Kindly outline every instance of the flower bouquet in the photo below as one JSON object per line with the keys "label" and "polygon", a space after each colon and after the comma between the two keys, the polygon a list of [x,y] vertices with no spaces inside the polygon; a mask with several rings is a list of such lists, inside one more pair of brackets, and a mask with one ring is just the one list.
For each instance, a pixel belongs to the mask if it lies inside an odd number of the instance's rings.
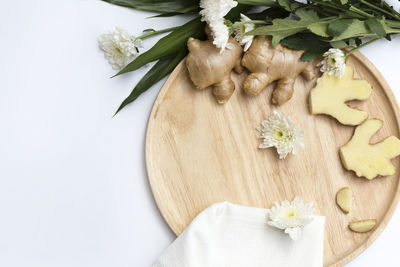
{"label": "flower bouquet", "polygon": [[[322,70],[342,77],[347,56],[362,47],[382,38],[389,40],[396,34],[400,32],[400,13],[383,0],[335,0],[331,1],[321,0],[300,1],[290,0],[279,0],[275,1],[263,0],[180,0],[176,1],[166,0],[102,0],[110,3],[135,9],[158,13],[157,17],[177,16],[187,14],[198,14],[198,16],[181,26],[158,30],[146,30],[141,36],[135,37],[120,29],[112,33],[104,35],[99,38],[100,45],[113,67],[120,70],[115,76],[134,71],[151,62],[156,62],[152,68],[147,72],[134,88],[130,95],[122,103],[116,113],[135,100],[144,92],[161,79],[170,73],[187,54],[187,42],[190,37],[201,39],[205,37],[204,28],[207,24],[211,31],[214,45],[223,53],[225,49],[230,49],[229,36],[233,35],[240,45],[244,45],[244,51],[250,48],[254,36],[262,35],[271,36],[273,47],[279,44],[294,50],[303,50],[301,61],[310,61],[324,54],[325,58],[320,64]],[[142,40],[166,32],[170,33],[162,38],[152,47],[145,52],[140,54],[138,49],[142,47]],[[349,47],[352,49],[342,50]]]}

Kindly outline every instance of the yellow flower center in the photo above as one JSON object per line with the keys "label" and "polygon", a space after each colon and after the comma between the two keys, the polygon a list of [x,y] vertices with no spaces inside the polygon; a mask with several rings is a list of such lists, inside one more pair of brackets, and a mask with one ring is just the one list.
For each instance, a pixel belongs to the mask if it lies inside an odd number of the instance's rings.
{"label": "yellow flower center", "polygon": [[295,216],[295,212],[294,211],[291,211],[287,212],[286,216],[287,214],[287,217],[291,217]]}
{"label": "yellow flower center", "polygon": [[122,54],[122,52],[119,47],[115,47],[115,51],[119,54]]}
{"label": "yellow flower center", "polygon": [[275,137],[278,139],[282,138],[284,134],[281,130],[279,130],[275,132]]}

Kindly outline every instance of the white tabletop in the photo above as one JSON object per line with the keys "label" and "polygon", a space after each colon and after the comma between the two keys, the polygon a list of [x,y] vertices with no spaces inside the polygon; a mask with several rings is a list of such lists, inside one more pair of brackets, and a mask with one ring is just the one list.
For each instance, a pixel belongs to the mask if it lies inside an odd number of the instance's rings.
{"label": "white tabletop", "polygon": [[[135,34],[140,34],[143,29],[150,28],[160,29],[180,24],[188,18],[146,19],[151,14],[115,6],[96,0],[70,0],[66,1],[44,0],[15,0],[1,2],[0,13],[0,266],[9,267],[90,267],[116,267],[149,266],[166,247],[174,240],[174,236],[158,212],[147,181],[144,157],[144,145],[146,125],[153,102],[164,81],[160,82],[117,116],[112,118],[113,113],[120,103],[130,92],[145,70],[112,79],[108,78],[115,73],[104,59],[96,40],[97,36],[117,26],[124,28]],[[352,267],[381,266],[399,266],[400,209],[397,209],[392,219],[380,237],[363,253],[346,266]],[[400,100],[399,49],[400,37],[392,42],[380,41],[362,51],[377,67],[383,74]],[[155,39],[145,40],[145,47],[150,48]]]}

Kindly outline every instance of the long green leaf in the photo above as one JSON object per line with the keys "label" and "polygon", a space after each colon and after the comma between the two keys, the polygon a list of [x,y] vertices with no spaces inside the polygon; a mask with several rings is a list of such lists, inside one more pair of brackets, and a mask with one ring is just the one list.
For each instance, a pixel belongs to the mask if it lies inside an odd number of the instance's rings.
{"label": "long green leaf", "polygon": [[244,5],[260,6],[275,7],[279,5],[274,1],[270,0],[269,0],[237,0],[237,2]]}
{"label": "long green leaf", "polygon": [[[116,112],[116,114],[127,105],[135,100],[140,95],[173,70],[177,65],[187,54],[187,48],[186,44],[189,37],[201,38],[204,34],[204,23],[200,22],[200,17],[192,20],[158,41],[152,48],[137,58],[126,67],[130,66],[131,70],[126,68],[121,71],[122,73],[135,70],[147,63],[160,59],[145,75],[137,84],[129,96],[125,99]],[[226,18],[231,20],[238,19],[240,14],[246,12],[250,7],[246,5],[239,5],[227,14]],[[175,54],[171,52],[175,50]]]}
{"label": "long green leaf", "polygon": [[179,12],[175,12],[163,13],[156,15],[148,17],[150,18],[167,17],[171,17],[177,15],[179,15],[187,13],[191,13],[193,12],[198,13],[200,10],[201,9],[197,6],[193,6],[195,7],[188,7],[188,8],[184,10],[180,10]]}
{"label": "long green leaf", "polygon": [[182,50],[174,57],[163,58],[158,61],[142,78],[137,84],[128,97],[124,100],[116,111],[115,115],[120,111],[127,105],[135,100],[143,93],[149,89],[149,88],[171,72],[185,56],[187,51],[186,50]]}
{"label": "long green leaf", "polygon": [[263,20],[272,21],[273,19],[280,18],[285,18],[289,16],[290,12],[286,11],[284,8],[280,7],[270,7],[272,8],[268,8],[260,12],[256,13],[250,13],[246,14],[250,19],[255,20]]}
{"label": "long green leaf", "polygon": [[[125,73],[137,70],[146,64],[153,61],[176,54],[183,49],[185,50],[188,38],[191,37],[195,38],[200,39],[204,37],[204,31],[205,23],[200,21],[200,17],[194,19],[179,27],[166,36],[162,38],[150,49],[144,53],[140,55],[119,72],[115,76]],[[242,13],[248,10],[250,6],[244,5],[239,5],[233,9],[227,14],[226,18],[232,20],[238,18],[240,13]]]}
{"label": "long green leaf", "polygon": [[137,70],[146,64],[152,62],[161,58],[171,56],[181,51],[183,47],[186,47],[186,43],[189,37],[200,38],[204,36],[203,29],[205,24],[201,22],[199,17],[198,17],[181,26],[166,36],[162,38],[150,49],[144,53],[140,55],[119,72],[115,76],[125,73]]}
{"label": "long green leaf", "polygon": [[109,3],[121,6],[128,7],[140,10],[154,12],[163,14],[166,13],[175,13],[184,14],[188,12],[197,10],[199,6],[199,0],[101,0]]}

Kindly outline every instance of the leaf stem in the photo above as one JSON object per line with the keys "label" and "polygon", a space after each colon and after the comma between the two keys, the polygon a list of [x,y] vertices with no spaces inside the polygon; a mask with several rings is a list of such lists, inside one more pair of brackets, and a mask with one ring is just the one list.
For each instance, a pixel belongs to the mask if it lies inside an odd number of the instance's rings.
{"label": "leaf stem", "polygon": [[249,20],[247,21],[238,21],[232,24],[233,29],[234,28],[245,24],[267,24],[267,22],[263,20]]}
{"label": "leaf stem", "polygon": [[176,27],[173,27],[160,30],[156,31],[152,31],[141,35],[135,38],[138,39],[142,39],[142,40],[152,36],[168,32],[172,31],[180,27],[180,26]]}
{"label": "leaf stem", "polygon": [[396,34],[400,33],[400,29],[390,28],[391,29],[387,29],[386,32],[388,34]]}
{"label": "leaf stem", "polygon": [[335,20],[339,17],[336,16],[328,16],[330,17],[325,17],[320,19],[320,21],[324,21],[324,22],[328,21]]}
{"label": "leaf stem", "polygon": [[340,12],[339,11],[342,11],[347,14],[351,14],[353,16],[357,18],[361,18],[361,19],[365,17],[363,14],[360,14],[358,9],[354,10],[350,10],[345,8],[341,5],[340,6],[336,4],[330,2],[326,2],[318,0],[310,0],[310,2],[312,2],[320,6],[326,7],[332,9],[337,10],[336,12],[339,16]]}
{"label": "leaf stem", "polygon": [[361,15],[362,16],[369,18],[374,18],[374,16],[366,12],[362,11],[362,10],[357,8],[354,6],[350,6],[349,10],[357,13]]}
{"label": "leaf stem", "polygon": [[380,2],[382,6],[386,7],[385,8],[389,10],[394,14],[399,17],[400,17],[400,13],[387,3],[388,2],[382,1],[384,2]]}
{"label": "leaf stem", "polygon": [[379,7],[372,4],[365,0],[360,0],[360,2],[374,9],[390,16],[396,19],[399,19],[399,17],[390,12]]}
{"label": "leaf stem", "polygon": [[259,6],[263,6],[274,7],[278,6],[277,2],[269,0],[238,0],[236,1],[240,4],[248,5]]}
{"label": "leaf stem", "polygon": [[345,57],[347,60],[347,57],[353,53],[361,48],[370,44],[380,39],[381,38],[374,38],[376,39],[372,39],[360,45],[345,53]]}
{"label": "leaf stem", "polygon": [[385,20],[385,24],[390,27],[400,28],[400,21],[389,20]]}

